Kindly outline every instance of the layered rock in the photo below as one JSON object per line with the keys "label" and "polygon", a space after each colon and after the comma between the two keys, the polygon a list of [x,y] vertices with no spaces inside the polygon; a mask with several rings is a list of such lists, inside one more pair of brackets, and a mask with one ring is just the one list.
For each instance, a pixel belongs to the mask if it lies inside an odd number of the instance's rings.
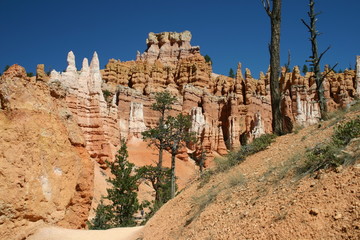
{"label": "layered rock", "polygon": [[[216,151],[222,154],[226,153],[228,149],[237,148],[264,133],[272,133],[271,99],[269,81],[269,69],[266,74],[261,73],[259,79],[253,79],[250,69],[245,69],[245,74],[242,73],[242,67],[239,62],[236,78],[232,78],[212,73],[211,63],[207,63],[200,53],[199,48],[190,46],[191,34],[187,33],[170,33],[166,32],[158,34],[150,33],[147,42],[148,49],[142,54],[138,53],[136,61],[122,62],[118,60],[111,59],[102,71],[104,83],[112,89],[118,100],[118,120],[120,128],[120,135],[128,138],[134,136],[139,137],[144,129],[155,126],[158,114],[150,109],[150,103],[154,101],[152,93],[166,90],[177,96],[179,104],[173,114],[181,112],[192,115],[193,120],[193,130],[197,132],[203,148],[210,152]],[[279,84],[283,93],[282,106],[286,131],[290,132],[294,125],[309,125],[319,121],[320,115],[315,83],[312,73],[307,73],[304,77],[300,73],[299,67],[295,66],[292,72],[288,72],[283,67]],[[324,82],[326,99],[330,110],[347,106],[356,95],[355,71],[348,70],[343,73],[339,74],[325,70],[326,77]],[[139,109],[137,114],[144,117],[133,117],[134,111],[131,109]]]}
{"label": "layered rock", "polygon": [[82,130],[85,138],[85,146],[91,157],[97,158],[99,162],[105,166],[105,160],[113,158],[114,153],[120,141],[120,137],[117,133],[119,132],[119,127],[117,124],[117,109],[115,100],[111,101],[109,108],[105,100],[101,86],[102,84],[102,79],[99,67],[99,61],[96,51],[94,54],[89,67],[88,60],[84,58],[81,71],[77,71],[75,63],[75,57],[73,52],[69,52],[67,59],[68,65],[65,72],[59,73],[53,70],[50,77],[50,83],[54,83],[59,82],[63,88],[67,89],[66,101],[79,126]]}
{"label": "layered rock", "polygon": [[0,111],[0,177],[0,239],[24,239],[35,229],[46,224],[55,224],[66,227],[77,228],[83,228],[88,217],[93,193],[93,164],[84,146],[85,142],[82,132],[67,104],[63,98],[56,98],[50,95],[50,86],[41,81],[35,82],[29,82],[24,68],[13,64],[2,76],[0,82],[0,95],[6,102]]}
{"label": "layered rock", "polygon": [[[262,134],[272,132],[271,115],[271,104],[269,81],[269,71],[265,74],[261,73],[258,80],[253,78],[249,69],[245,69],[245,75],[243,76],[240,62],[235,79],[212,73],[211,63],[207,63],[197,47],[192,47],[190,43],[191,34],[186,31],[182,33],[150,33],[147,42],[148,49],[142,54],[138,53],[136,61],[124,62],[112,59],[108,63],[105,69],[100,72],[96,53],[89,68],[85,59],[81,71],[77,73],[74,55],[70,52],[68,58],[68,68],[63,74],[52,72],[50,82],[60,81],[69,92],[66,99],[72,112],[78,119],[78,124],[82,128],[86,141],[86,146],[91,156],[96,157],[99,163],[103,163],[105,159],[111,159],[121,138],[141,137],[141,132],[148,128],[156,125],[158,114],[150,109],[151,104],[154,100],[153,93],[166,90],[177,96],[179,104],[175,106],[172,115],[181,112],[192,115],[193,121],[193,130],[197,132],[203,148],[210,152],[216,151],[222,154],[226,153],[228,149],[237,148]],[[280,81],[280,85],[283,92],[282,108],[286,128],[289,132],[295,124],[304,125],[316,123],[320,119],[319,106],[317,102],[316,88],[312,73],[302,76],[298,67],[294,67],[293,72],[288,72],[283,68]],[[347,106],[355,96],[357,91],[355,85],[355,71],[348,70],[341,74],[336,74],[325,69],[326,78],[324,82],[326,98],[330,109]],[[110,91],[112,98],[105,102],[101,89],[101,85]]]}
{"label": "layered rock", "polygon": [[179,33],[175,32],[149,33],[146,43],[148,47],[146,51],[142,54],[137,54],[137,61],[144,61],[153,64],[157,59],[169,66],[175,66],[180,59],[187,58],[195,53],[199,51],[199,47],[195,46],[195,47],[191,46],[190,42],[192,37],[191,32],[186,31]]}
{"label": "layered rock", "polygon": [[43,64],[39,64],[37,65],[36,74],[36,79],[37,81],[41,81],[48,82],[49,78],[49,77],[45,72],[45,65]]}
{"label": "layered rock", "polygon": [[[136,61],[124,62],[117,60],[111,59],[108,63],[103,71],[103,78],[106,84],[120,85],[132,88],[143,94],[148,95],[152,93],[166,90],[176,95],[180,96],[183,89],[186,84],[191,84],[203,88],[208,88],[210,92],[214,86],[213,80],[211,77],[212,68],[210,63],[205,62],[204,57],[200,55],[199,48],[190,46],[191,34],[186,31],[182,33],[166,33],[156,34],[150,33],[147,41],[148,45],[148,49],[143,54],[138,56]],[[178,39],[176,42],[174,39]]]}

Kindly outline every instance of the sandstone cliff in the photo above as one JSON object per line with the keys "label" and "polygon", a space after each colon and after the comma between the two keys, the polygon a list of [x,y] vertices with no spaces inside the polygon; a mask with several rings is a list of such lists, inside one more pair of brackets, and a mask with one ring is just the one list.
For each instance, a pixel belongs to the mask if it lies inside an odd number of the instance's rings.
{"label": "sandstone cliff", "polygon": [[26,76],[25,69],[17,65],[13,65],[2,76],[0,82],[0,97],[1,101],[0,122],[0,239],[23,239],[33,230],[44,224],[57,224],[61,226],[76,228],[83,227],[88,215],[92,199],[93,165],[85,148],[85,140],[79,127],[66,103],[61,96],[65,89],[56,84],[48,85],[41,81],[36,82]]}
{"label": "sandstone cliff", "polygon": [[[261,73],[259,79],[254,79],[249,69],[245,69],[245,75],[239,62],[236,77],[232,78],[212,73],[211,63],[205,61],[204,57],[200,53],[200,48],[190,46],[191,34],[186,31],[182,33],[167,32],[155,34],[151,33],[146,41],[148,49],[143,53],[138,53],[135,61],[123,62],[111,58],[102,73],[104,85],[116,98],[118,109],[118,118],[121,136],[128,137],[135,136],[139,137],[142,129],[156,125],[157,114],[148,108],[153,100],[152,93],[167,90],[178,97],[178,103],[174,108],[174,113],[179,112],[191,115],[193,120],[193,130],[197,132],[202,148],[210,153],[215,152],[225,154],[229,148],[237,148],[262,134],[272,132],[269,78],[269,71],[265,74]],[[296,65],[290,73],[283,70],[280,82],[283,95],[282,102],[282,109],[286,128],[289,133],[295,125],[305,126],[318,122],[320,117],[319,108],[317,101],[316,88],[312,73],[307,73],[304,77],[300,73],[299,69]],[[326,68],[322,74],[326,75],[325,86],[325,92],[329,111],[342,107],[347,107],[360,93],[359,83],[360,74],[352,70],[347,70],[343,73],[335,73]],[[137,113],[140,118],[136,120],[130,117],[136,104]],[[107,99],[110,104],[112,99]]]}

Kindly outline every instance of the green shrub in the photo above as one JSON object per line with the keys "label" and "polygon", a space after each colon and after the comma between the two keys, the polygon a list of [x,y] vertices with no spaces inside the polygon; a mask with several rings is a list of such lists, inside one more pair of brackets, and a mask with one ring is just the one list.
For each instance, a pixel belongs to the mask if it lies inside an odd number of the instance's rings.
{"label": "green shrub", "polygon": [[313,148],[308,150],[306,154],[306,158],[305,163],[297,169],[298,174],[304,174],[304,175],[315,172],[321,169],[326,169],[332,167],[336,167],[342,164],[341,160],[336,156],[338,155],[340,151],[338,147],[336,145],[332,144],[319,144]]}
{"label": "green shrub", "polygon": [[301,175],[305,175],[313,173],[321,169],[335,168],[341,165],[348,164],[355,160],[347,157],[342,151],[352,139],[356,138],[360,136],[360,117],[357,118],[344,123],[336,127],[331,139],[330,143],[323,143],[319,144],[312,148],[307,151],[306,155],[306,159],[305,163],[301,166],[297,168],[297,173]]}
{"label": "green shrub", "polygon": [[184,225],[185,227],[192,223],[195,219],[199,217],[206,207],[216,200],[216,198],[220,191],[215,187],[213,187],[206,192],[206,193],[199,196],[193,196],[192,199],[192,203],[195,207],[195,209],[192,216],[188,219],[186,221]]}
{"label": "green shrub", "polygon": [[227,158],[218,158],[214,159],[218,171],[224,171],[242,162],[246,159],[246,157],[254,154],[261,151],[265,150],[274,140],[276,136],[277,135],[271,134],[264,134],[258,138],[254,139],[252,143],[242,146],[240,150],[237,152],[231,152],[225,157]]}
{"label": "green shrub", "polygon": [[205,61],[206,62],[212,64],[212,61],[210,56],[206,54],[204,57]]}
{"label": "green shrub", "polygon": [[344,146],[348,144],[349,143],[351,139],[356,138],[360,136],[360,116],[355,119],[350,121],[336,127],[332,139],[334,143],[340,146]]}
{"label": "green shrub", "polygon": [[221,172],[225,171],[243,161],[243,160],[240,155],[240,151],[238,152],[231,152],[225,157],[219,157],[214,159],[214,160],[216,167],[216,171]]}
{"label": "green shrub", "polygon": [[198,186],[198,188],[201,188],[210,181],[211,177],[214,173],[214,171],[210,170],[205,170],[207,171],[203,171],[201,174],[200,178],[200,182]]}
{"label": "green shrub", "polygon": [[106,90],[101,91],[103,92],[103,95],[106,101],[108,101],[110,96],[113,94],[108,90],[104,89]]}
{"label": "green shrub", "polygon": [[264,150],[273,142],[276,136],[277,135],[271,134],[265,134],[257,138],[255,138],[253,142],[249,144],[242,147],[241,151],[244,152],[245,156],[248,156]]}
{"label": "green shrub", "polygon": [[246,179],[244,175],[241,173],[237,172],[235,173],[234,173],[228,176],[228,184],[230,188],[241,185],[244,185],[246,183]]}

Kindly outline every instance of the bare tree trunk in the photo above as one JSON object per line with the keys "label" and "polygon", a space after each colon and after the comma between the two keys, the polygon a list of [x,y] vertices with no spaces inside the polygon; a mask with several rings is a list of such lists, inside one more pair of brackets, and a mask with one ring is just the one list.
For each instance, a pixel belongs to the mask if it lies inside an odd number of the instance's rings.
{"label": "bare tree trunk", "polygon": [[176,189],[175,184],[176,186],[175,177],[175,158],[176,154],[172,153],[171,164],[171,198],[172,200],[175,196]]}
{"label": "bare tree trunk", "polygon": [[162,169],[163,155],[163,148],[161,147],[159,147],[159,158],[157,166],[159,169]]}
{"label": "bare tree trunk", "polygon": [[312,60],[314,68],[314,72],[317,92],[319,100],[320,109],[321,113],[321,117],[322,119],[325,117],[327,110],[326,100],[324,96],[324,88],[322,82],[320,68],[320,62],[318,54],[317,37],[318,34],[316,30],[316,15],[314,11],[314,2],[315,1],[311,0],[309,1],[310,9],[309,15],[310,19],[310,24],[311,30],[310,28],[312,51]]}
{"label": "bare tree trunk", "polygon": [[265,9],[270,18],[271,22],[271,42],[269,47],[270,55],[270,88],[271,94],[272,118],[272,124],[274,133],[278,135],[284,135],[283,123],[283,119],[281,109],[281,96],[279,80],[281,71],[280,60],[280,40],[281,18],[281,0],[272,0],[272,8],[270,11],[270,0],[262,0]]}
{"label": "bare tree trunk", "polygon": [[[315,3],[314,0],[309,0],[309,4],[310,10],[308,13],[310,20],[310,24],[308,24],[302,19],[301,19],[304,24],[308,29],[310,33],[310,38],[312,49],[312,56],[310,56],[311,59],[307,62],[312,62],[311,66],[312,65],[314,70],[314,74],[316,86],[316,90],[318,97],[319,105],[320,107],[321,119],[326,119],[327,113],[327,106],[326,99],[324,93],[324,88],[323,83],[325,76],[321,76],[320,63],[321,59],[326,52],[331,48],[329,47],[323,52],[322,52],[319,57],[318,52],[317,37],[319,34],[316,29],[316,25],[317,17],[318,13],[315,13],[314,8]],[[337,64],[330,70],[331,72]]]}

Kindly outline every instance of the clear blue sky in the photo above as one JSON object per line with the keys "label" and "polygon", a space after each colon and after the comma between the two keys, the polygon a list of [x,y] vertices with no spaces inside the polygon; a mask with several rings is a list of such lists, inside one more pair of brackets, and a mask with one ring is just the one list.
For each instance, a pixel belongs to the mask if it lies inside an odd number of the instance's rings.
{"label": "clear blue sky", "polygon": [[[227,75],[231,67],[235,69],[238,62],[242,62],[244,69],[248,67],[257,78],[260,71],[266,71],[269,63],[268,43],[270,38],[270,21],[263,8],[260,0],[195,0],[167,1],[153,0],[149,1],[141,0],[114,1],[106,0],[74,0],[70,1],[66,0],[0,0],[0,72],[7,65],[17,63],[25,67],[28,72],[35,72],[37,64],[44,63],[46,70],[53,69],[60,71],[65,70],[67,52],[71,50],[75,53],[78,68],[81,67],[82,58],[86,57],[90,58],[95,50],[98,54],[102,68],[111,57],[125,61],[135,59],[137,49],[142,52],[146,49],[145,41],[149,32],[178,31],[190,30],[193,36],[192,45],[200,45],[202,55],[207,54],[213,59],[213,72]],[[319,37],[320,50],[324,50],[328,45],[333,46],[323,58],[323,64],[332,64],[339,63],[338,69],[354,68],[356,55],[360,55],[360,0],[316,0],[316,10],[321,12],[318,23],[318,30],[324,34]],[[287,51],[291,50],[291,65],[303,65],[310,54],[309,34],[300,19],[307,20],[308,0],[284,0],[282,12],[281,63],[287,62]]]}

